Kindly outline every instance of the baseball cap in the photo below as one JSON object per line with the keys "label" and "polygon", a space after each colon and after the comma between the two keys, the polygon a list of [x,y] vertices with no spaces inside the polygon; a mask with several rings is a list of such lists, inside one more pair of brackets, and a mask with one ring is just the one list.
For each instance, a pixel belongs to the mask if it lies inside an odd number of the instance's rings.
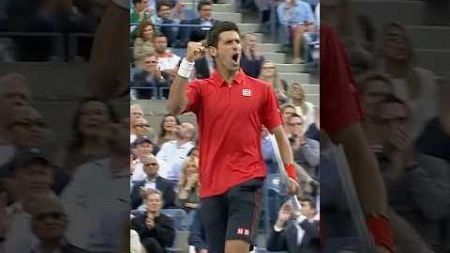
{"label": "baseball cap", "polygon": [[154,145],[154,144],[150,138],[146,136],[141,136],[139,137],[134,141],[133,146],[136,146],[141,144],[146,143],[146,142],[151,144]]}
{"label": "baseball cap", "polygon": [[14,157],[13,157],[10,168],[10,172],[12,172],[16,169],[21,168],[25,168],[34,162],[38,161],[47,165],[50,165],[50,162],[46,154],[41,150],[37,148],[30,148],[32,149],[27,149],[18,151]]}

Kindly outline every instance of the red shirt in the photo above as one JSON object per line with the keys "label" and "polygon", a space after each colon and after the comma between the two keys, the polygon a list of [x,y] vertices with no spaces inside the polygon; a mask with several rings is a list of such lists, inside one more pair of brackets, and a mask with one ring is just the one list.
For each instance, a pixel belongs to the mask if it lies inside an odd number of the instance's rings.
{"label": "red shirt", "polygon": [[333,135],[347,126],[361,120],[362,114],[358,93],[354,85],[354,79],[345,50],[336,32],[328,27],[321,25],[320,34],[320,50],[321,56],[320,69],[321,89],[320,91],[321,97],[320,101],[321,105],[321,126],[329,135]]}
{"label": "red shirt", "polygon": [[249,77],[241,69],[229,87],[217,71],[208,79],[195,80],[188,85],[186,92],[189,102],[185,111],[193,111],[196,115],[199,128],[200,154],[200,177],[201,189],[200,196],[205,197],[223,194],[231,187],[248,180],[256,178],[262,178],[266,176],[266,170],[261,151],[261,126],[265,125],[268,129],[272,129],[282,124],[281,115],[275,95],[270,85],[263,81]]}

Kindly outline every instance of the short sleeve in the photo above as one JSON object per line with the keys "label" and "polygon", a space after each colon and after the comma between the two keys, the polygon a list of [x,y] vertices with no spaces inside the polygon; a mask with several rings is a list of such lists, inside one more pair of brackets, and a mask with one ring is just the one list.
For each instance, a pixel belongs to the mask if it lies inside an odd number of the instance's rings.
{"label": "short sleeve", "polygon": [[185,93],[188,100],[188,104],[183,113],[191,111],[192,112],[197,113],[199,110],[201,102],[201,98],[200,87],[199,83],[196,81],[192,81],[187,85],[186,89],[186,93]]}
{"label": "short sleeve", "polygon": [[353,123],[360,121],[362,117],[362,112],[358,94],[354,84],[354,80],[347,57],[345,50],[336,33],[326,26],[321,25],[321,71],[320,75],[321,83],[321,127],[330,135],[334,134]]}
{"label": "short sleeve", "polygon": [[266,93],[266,98],[263,104],[262,113],[262,123],[267,129],[271,130],[276,127],[282,124],[282,121],[281,112],[279,108],[277,100],[274,92],[270,85],[267,84]]}

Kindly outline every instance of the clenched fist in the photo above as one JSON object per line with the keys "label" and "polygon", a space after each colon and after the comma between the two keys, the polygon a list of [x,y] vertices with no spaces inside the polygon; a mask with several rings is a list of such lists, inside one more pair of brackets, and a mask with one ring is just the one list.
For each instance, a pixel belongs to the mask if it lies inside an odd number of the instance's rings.
{"label": "clenched fist", "polygon": [[205,51],[205,48],[203,44],[199,42],[189,42],[187,46],[186,58],[189,62],[193,62],[203,56]]}

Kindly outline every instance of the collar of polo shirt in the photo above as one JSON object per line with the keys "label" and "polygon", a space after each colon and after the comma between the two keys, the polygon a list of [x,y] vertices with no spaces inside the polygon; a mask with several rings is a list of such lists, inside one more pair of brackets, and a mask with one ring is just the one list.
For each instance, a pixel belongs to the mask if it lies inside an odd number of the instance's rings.
{"label": "collar of polo shirt", "polygon": [[[227,85],[227,84],[220,74],[217,70],[215,70],[212,76],[212,78],[214,82],[214,84],[219,84],[217,85],[222,86]],[[244,80],[244,76],[245,76],[241,68],[236,75],[233,81],[233,85],[234,84],[242,85]]]}

